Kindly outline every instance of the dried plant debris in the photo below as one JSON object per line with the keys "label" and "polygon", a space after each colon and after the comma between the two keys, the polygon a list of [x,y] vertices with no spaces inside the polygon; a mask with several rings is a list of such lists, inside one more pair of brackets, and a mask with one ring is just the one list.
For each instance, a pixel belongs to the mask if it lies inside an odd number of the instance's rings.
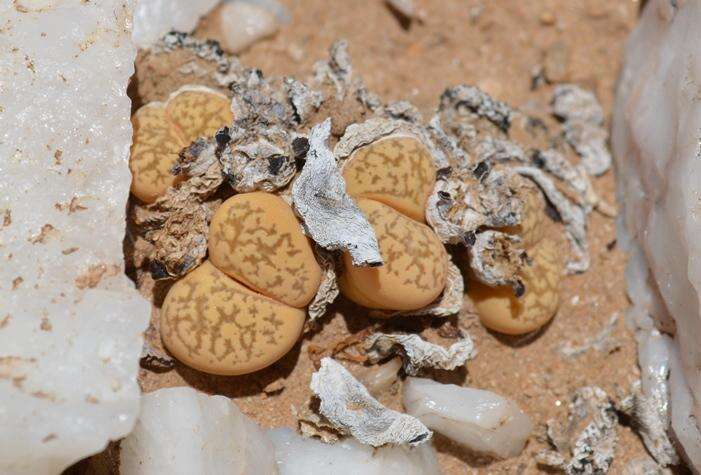
{"label": "dried plant debris", "polygon": [[560,351],[564,356],[570,358],[579,356],[585,353],[591,349],[604,353],[611,353],[620,348],[620,344],[612,335],[620,317],[616,313],[611,316],[609,320],[596,336],[586,339],[581,345],[574,345],[570,342],[566,342],[561,346]]}
{"label": "dried plant debris", "polygon": [[325,315],[328,307],[337,297],[339,293],[339,289],[337,281],[336,266],[334,256],[329,252],[322,249],[317,246],[315,249],[315,254],[322,270],[322,278],[319,287],[315,296],[309,304],[307,310],[309,320],[312,324]]}
{"label": "dried plant debris", "polygon": [[[211,44],[172,32],[153,49],[159,52],[185,50],[210,63],[225,77],[232,100],[233,124],[198,145],[213,162],[218,162],[219,171],[234,192],[264,191],[288,193],[291,185],[291,199],[308,235],[324,250],[348,250],[355,266],[373,266],[383,264],[376,238],[364,216],[347,193],[339,170],[356,150],[383,138],[408,136],[419,140],[429,151],[437,171],[437,180],[425,211],[427,221],[444,243],[465,245],[473,258],[470,263],[476,278],[490,286],[511,285],[518,294],[523,288],[517,276],[525,255],[518,237],[502,233],[498,229],[518,225],[522,219],[523,191],[527,179],[535,182],[562,218],[576,254],[567,267],[572,272],[585,271],[589,262],[586,240],[586,216],[592,209],[611,210],[595,195],[583,166],[572,165],[554,150],[527,152],[508,136],[511,124],[519,114],[474,86],[461,85],[445,90],[435,116],[426,125],[417,109],[406,100],[384,105],[353,73],[346,42],[338,40],[330,49],[330,60],[316,63],[314,76],[307,84],[294,78],[264,79],[259,71],[244,69]],[[214,203],[202,198],[186,207],[165,205],[172,210],[149,221],[162,229],[152,231],[148,240],[154,244],[153,267],[165,277],[181,276],[204,259],[205,230]],[[413,314],[448,315],[460,310],[458,291],[464,287],[460,278],[452,279],[441,300]],[[590,103],[555,109],[573,120],[598,121],[595,109]],[[335,298],[331,275],[322,289],[331,291],[314,305],[309,314],[321,315],[325,306],[317,304]],[[340,137],[331,154],[327,142],[332,134]],[[330,121],[313,126],[314,120],[329,117]],[[295,162],[307,158],[300,173]],[[192,236],[182,233],[188,222]],[[186,169],[177,165],[172,171],[182,173]]]}
{"label": "dried plant debris", "polygon": [[672,362],[670,357],[669,338],[656,330],[651,331],[638,331],[638,362],[641,369],[641,382],[639,386],[634,386],[632,405],[633,411],[625,411],[626,401],[631,401],[628,397],[621,405],[624,406],[624,411],[632,417],[633,424],[641,436],[649,451],[661,466],[675,465],[680,461],[667,431],[670,429],[670,406],[671,406],[670,380],[669,381]]}
{"label": "dried plant debris", "polygon": [[567,235],[571,243],[576,257],[567,263],[567,270],[571,273],[579,273],[584,272],[589,268],[590,262],[586,233],[587,215],[585,209],[571,202],[560,192],[547,174],[538,168],[526,166],[515,167],[514,171],[529,178],[540,187],[548,200],[555,208],[567,231]]}
{"label": "dried plant debris", "polygon": [[164,372],[173,369],[175,365],[175,360],[162,349],[153,345],[150,341],[158,341],[160,338],[159,332],[152,322],[144,333],[144,342],[140,362],[142,368],[157,372]]}
{"label": "dried plant debris", "polygon": [[437,170],[447,169],[450,165],[443,151],[434,144],[425,128],[417,124],[401,119],[391,119],[379,117],[375,117],[363,122],[349,125],[334,148],[334,155],[339,160],[343,160],[349,157],[353,152],[359,148],[372,143],[384,137],[393,136],[414,138],[420,141],[429,151]]}
{"label": "dried plant debris", "polygon": [[547,438],[554,450],[545,450],[538,453],[537,459],[540,464],[563,470],[567,475],[607,473],[613,460],[617,442],[617,431],[618,419],[614,405],[608,395],[600,387],[582,387],[576,391],[569,406],[569,416],[564,427],[554,421],[549,421],[547,425]]}
{"label": "dried plant debris", "polygon": [[585,210],[588,215],[594,208],[605,216],[614,217],[616,212],[613,206],[602,200],[596,193],[593,187],[587,171],[582,164],[571,164],[559,151],[552,149],[539,151],[534,154],[533,161],[540,167],[568,185],[574,193],[576,203]]}
{"label": "dried plant debris", "polygon": [[644,395],[640,389],[640,382],[634,385],[633,393],[622,401],[619,410],[631,418],[633,426],[640,435],[647,449],[661,467],[678,464],[679,458],[667,432],[669,425],[669,396],[665,394],[656,394]]}
{"label": "dried plant debris", "polygon": [[641,380],[633,385],[632,394],[621,401],[619,409],[628,416],[634,429],[639,433],[649,452],[662,467],[679,463],[679,458],[669,436],[668,431],[670,424],[670,390],[669,385],[670,367],[668,339],[656,330],[649,332],[638,332],[639,363],[642,375]]}
{"label": "dried plant debris", "polygon": [[304,222],[304,227],[315,242],[322,247],[329,250],[348,250],[354,266],[377,266],[383,263],[376,237],[371,226],[359,208],[346,192],[344,182],[337,167],[335,158],[327,145],[332,122],[328,119],[322,123],[312,128],[309,139],[310,146],[304,167],[292,186],[292,195],[294,206]]}
{"label": "dried plant debris", "polygon": [[320,401],[319,412],[342,433],[352,435],[362,443],[376,447],[380,447],[389,444],[402,444],[417,445],[427,442],[432,436],[432,432],[415,418],[386,408],[371,396],[365,387],[359,382],[339,363],[328,357],[321,360],[321,368],[312,377],[310,387]]}
{"label": "dried plant debris", "polygon": [[219,161],[216,156],[217,145],[211,140],[199,139],[180,153],[178,161],[172,170],[188,178],[176,186],[168,189],[165,194],[149,205],[136,205],[134,217],[135,221],[145,232],[144,236],[153,246],[150,256],[151,273],[156,278],[165,278],[181,276],[198,266],[206,257],[209,226],[214,209],[220,202],[208,201],[220,187],[224,179]]}
{"label": "dried plant debris", "polygon": [[244,69],[236,57],[225,53],[216,41],[198,39],[186,33],[173,31],[165,35],[150,49],[150,53],[161,54],[184,50],[190,52],[196,57],[213,66],[211,71],[203,68],[200,64],[193,61],[189,62],[182,66],[180,72],[187,75],[192,74],[198,77],[206,76],[214,80],[216,84],[227,87],[242,76]]}
{"label": "dried plant debris", "polygon": [[[520,175],[536,183],[563,220],[575,254],[568,266],[569,272],[583,272],[589,267],[589,258],[586,239],[586,217],[595,208],[608,216],[616,213],[594,193],[586,170],[570,163],[553,149],[526,151],[508,137],[512,122],[522,116],[478,89],[464,85],[446,90],[437,111],[428,126],[431,136],[448,157],[452,169],[439,175],[435,189],[429,200],[427,220],[445,243],[473,245],[476,236],[486,229],[512,226],[520,222],[522,201],[518,194]],[[488,282],[515,283],[515,279],[507,274],[491,272],[483,265],[470,265],[479,279]],[[518,243],[504,244],[509,249],[516,247]],[[509,250],[504,256],[514,255],[518,252]],[[548,145],[548,140],[540,140],[539,145]]]}
{"label": "dried plant debris", "polygon": [[481,118],[485,118],[502,132],[507,133],[510,126],[512,117],[512,109],[505,103],[495,100],[477,87],[465,85],[461,85],[445,90],[441,97],[439,109],[443,116],[442,121],[456,124],[474,123]]}
{"label": "dried plant debris", "polygon": [[526,258],[525,253],[519,248],[520,238],[512,235],[497,231],[489,230],[476,235],[475,241],[470,250],[470,259],[471,267],[475,272],[475,276],[482,282],[491,286],[500,286],[509,285],[513,287],[517,295],[522,294],[525,289],[517,276],[522,265],[522,260]]}
{"label": "dried plant debris", "polygon": [[292,77],[287,77],[284,81],[285,86],[288,97],[291,104],[294,109],[297,120],[301,123],[305,123],[311,118],[313,114],[319,110],[324,100],[323,94],[318,91],[312,89],[306,84]]}
{"label": "dried plant debris", "polygon": [[417,334],[395,334],[375,333],[366,340],[365,344],[369,362],[376,363],[398,352],[402,356],[404,371],[410,375],[417,375],[423,368],[433,368],[451,370],[462,366],[477,354],[472,339],[467,335],[446,349],[439,345],[425,341]]}
{"label": "dried plant debris", "polygon": [[553,113],[564,122],[564,136],[567,141],[581,157],[583,166],[590,175],[600,176],[611,168],[612,158],[607,146],[608,133],[604,127],[604,117],[603,110],[592,92],[584,90],[574,85],[560,85],[555,88],[553,100]]}
{"label": "dried plant debris", "polygon": [[322,416],[318,414],[318,405],[316,400],[311,399],[299,408],[293,409],[298,422],[298,429],[299,433],[308,438],[315,438],[330,444],[337,442],[343,437],[343,433],[339,431],[336,427]]}

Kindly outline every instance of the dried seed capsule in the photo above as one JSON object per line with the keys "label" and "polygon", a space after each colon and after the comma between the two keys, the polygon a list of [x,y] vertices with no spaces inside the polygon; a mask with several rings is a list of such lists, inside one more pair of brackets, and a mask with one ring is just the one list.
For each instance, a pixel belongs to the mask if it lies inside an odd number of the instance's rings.
{"label": "dried seed capsule", "polygon": [[133,177],[131,190],[133,194],[146,203],[153,202],[179,180],[169,171],[177,159],[179,151],[199,137],[213,135],[219,128],[232,122],[233,118],[230,108],[230,100],[223,94],[202,87],[181,89],[172,95],[166,103],[154,102],[141,107],[132,118],[134,132],[131,151],[130,167]]}
{"label": "dried seed capsule", "polygon": [[436,178],[436,170],[430,152],[420,141],[412,137],[403,136],[385,138],[363,147],[354,152],[344,166],[342,172],[348,192],[351,196],[373,199],[389,206],[417,221],[424,222],[426,201],[434,186]]}
{"label": "dried seed capsule", "polygon": [[559,292],[558,287],[562,274],[557,248],[554,241],[550,239],[545,239],[528,251],[532,263],[524,265],[520,275],[525,287],[525,294],[519,298],[515,296],[512,287],[490,287],[472,279],[468,286],[468,293],[473,301],[482,322],[486,327],[502,333],[514,335],[524,334],[538,329],[548,322],[555,314],[559,305]]}
{"label": "dried seed capsule", "polygon": [[210,227],[209,244],[209,254],[211,262],[225,273],[264,295],[291,306],[300,308],[306,306],[315,295],[320,284],[322,274],[320,266],[316,261],[308,238],[304,235],[291,207],[280,197],[270,193],[254,192],[233,196],[223,203],[214,214]]}
{"label": "dried seed capsule", "polygon": [[305,317],[304,311],[284,305],[248,289],[231,278],[207,261],[202,265],[174,284],[168,292],[161,311],[161,334],[166,347],[176,358],[189,366],[208,373],[226,375],[246,374],[269,366],[287,353],[294,345],[301,334]]}
{"label": "dried seed capsule", "polygon": [[370,308],[407,311],[421,308],[431,303],[441,294],[446,282],[448,257],[442,243],[428,226],[410,219],[386,205],[369,199],[359,199],[358,204],[375,231],[385,265],[378,267],[354,267],[349,254],[344,252],[343,259],[345,270],[339,282],[340,287],[345,296],[359,304]]}
{"label": "dried seed capsule", "polygon": [[513,234],[518,234],[523,240],[523,247],[530,248],[542,240],[545,235],[546,224],[545,207],[545,201],[540,190],[530,185],[522,194],[523,201],[522,218],[519,224],[501,229],[502,231]]}

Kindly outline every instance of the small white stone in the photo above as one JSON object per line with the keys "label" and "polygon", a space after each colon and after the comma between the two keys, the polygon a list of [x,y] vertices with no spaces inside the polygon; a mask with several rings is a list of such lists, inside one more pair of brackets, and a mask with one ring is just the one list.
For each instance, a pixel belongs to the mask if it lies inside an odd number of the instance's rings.
{"label": "small white stone", "polygon": [[450,384],[443,384],[427,379],[410,377],[404,382],[403,401],[407,413],[417,418],[429,427],[472,450],[503,458],[514,457],[520,454],[532,429],[530,418],[514,403],[490,391],[462,387]]}

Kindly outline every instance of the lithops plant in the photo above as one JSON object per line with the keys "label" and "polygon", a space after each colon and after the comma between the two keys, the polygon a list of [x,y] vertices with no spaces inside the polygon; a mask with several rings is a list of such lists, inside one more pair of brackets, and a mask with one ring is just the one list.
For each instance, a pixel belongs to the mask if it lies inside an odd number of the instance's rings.
{"label": "lithops plant", "polygon": [[161,333],[164,343],[174,356],[186,364],[202,371],[215,374],[232,375],[249,373],[270,365],[289,351],[299,338],[305,319],[305,311],[285,305],[252,291],[228,276],[208,261],[171,286],[161,311]]}
{"label": "lithops plant", "polygon": [[[477,89],[462,85],[444,92],[436,115],[427,123],[409,102],[385,105],[355,77],[343,41],[333,45],[329,62],[317,64],[314,77],[307,83],[292,78],[268,80],[255,70],[246,70],[211,45],[184,35],[170,34],[150,54],[178,53],[197,62],[214,60],[218,68],[213,80],[231,92],[230,104],[203,127],[202,115],[195,111],[180,120],[196,133],[174,136],[167,126],[156,129],[167,153],[136,154],[135,162],[173,172],[156,194],[155,202],[135,205],[138,217],[151,229],[144,237],[151,249],[146,259],[155,278],[182,278],[171,287],[161,311],[161,332],[166,346],[180,361],[204,371],[220,374],[242,374],[268,366],[288,352],[302,333],[306,312],[312,321],[320,317],[339,292],[379,316],[402,314],[445,316],[459,312],[465,292],[462,277],[444,245],[462,245],[469,251],[473,296],[486,326],[508,333],[530,332],[547,322],[557,307],[557,287],[560,271],[551,242],[543,239],[546,221],[544,196],[553,204],[581,244],[582,221],[553,183],[549,173],[560,158],[543,152],[545,170],[535,167],[531,154],[509,139],[508,131],[515,112]],[[163,105],[144,109],[160,117],[182,110],[173,96]]]}
{"label": "lithops plant", "polygon": [[562,266],[555,243],[551,238],[546,238],[529,250],[527,258],[519,273],[519,277],[524,286],[523,295],[517,296],[511,287],[491,287],[472,278],[468,283],[468,293],[474,303],[481,321],[486,327],[505,334],[518,335],[535,331],[547,323],[555,314],[559,305],[559,284],[562,277]]}
{"label": "lithops plant", "polygon": [[209,259],[174,285],[169,291],[161,311],[161,330],[165,346],[181,361],[204,372],[228,375],[245,374],[268,366],[286,354],[299,339],[305,319],[304,308],[316,294],[321,282],[322,271],[314,256],[309,240],[304,234],[290,206],[281,197],[268,193],[255,192],[236,195],[225,201],[214,214],[209,231]]}
{"label": "lithops plant", "polygon": [[[425,225],[426,202],[435,184],[436,168],[430,151],[417,136],[392,133],[355,149],[343,163],[342,173],[348,191],[354,198],[372,226],[379,243],[384,265],[376,267],[354,267],[347,253],[343,255],[344,269],[339,281],[341,291],[348,298],[361,305],[374,309],[410,311],[425,307],[438,298],[445,286],[449,259],[442,244],[431,228]],[[371,137],[373,127],[363,124],[348,131],[337,147],[339,153],[359,145]]]}
{"label": "lithops plant", "polygon": [[344,271],[339,282],[341,292],[348,298],[361,305],[371,308],[387,310],[415,310],[427,306],[441,294],[446,282],[448,258],[445,249],[440,241],[430,228],[403,215],[392,208],[379,202],[368,199],[361,199],[357,202],[374,229],[385,264],[377,267],[354,267],[347,252],[343,255]]}
{"label": "lithops plant", "polygon": [[518,225],[503,228],[503,231],[519,237],[527,255],[519,269],[518,278],[523,287],[518,293],[508,286],[489,286],[475,278],[469,279],[468,286],[468,294],[471,298],[482,322],[486,327],[505,334],[518,335],[538,330],[554,316],[559,306],[559,286],[563,273],[563,267],[555,241],[551,238],[546,238],[547,219],[545,215],[545,202],[540,191],[532,186],[522,188],[522,200],[521,219]]}
{"label": "lithops plant", "polygon": [[393,135],[376,141],[355,151],[344,165],[343,175],[348,193],[356,197],[366,198],[378,201],[419,222],[425,222],[426,201],[435,184],[436,170],[429,151],[418,139],[410,136]]}
{"label": "lithops plant", "polygon": [[215,213],[210,226],[209,241],[209,258],[212,263],[228,275],[260,293],[293,307],[303,308],[312,300],[321,282],[321,269],[315,258],[309,239],[304,235],[291,207],[280,197],[271,193],[255,192],[236,195],[224,202]]}
{"label": "lithops plant", "polygon": [[180,151],[199,137],[213,135],[219,128],[231,123],[233,118],[230,106],[230,99],[218,92],[204,87],[188,86],[180,89],[172,94],[165,103],[153,102],[142,106],[132,117],[134,132],[130,161],[130,168],[133,176],[131,191],[138,198],[147,203],[153,202],[181,178],[173,174],[170,169],[175,165]]}

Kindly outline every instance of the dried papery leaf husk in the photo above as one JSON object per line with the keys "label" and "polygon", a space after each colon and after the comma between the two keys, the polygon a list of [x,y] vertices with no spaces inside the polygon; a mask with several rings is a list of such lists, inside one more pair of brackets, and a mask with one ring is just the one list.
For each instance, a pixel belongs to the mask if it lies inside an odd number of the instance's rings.
{"label": "dried papery leaf husk", "polygon": [[563,130],[565,139],[581,158],[581,165],[588,174],[596,176],[602,175],[610,169],[612,162],[612,158],[607,146],[608,133],[604,127],[604,115],[603,110],[593,93],[571,84],[556,86],[553,97],[553,114],[564,121]]}
{"label": "dried papery leaf husk", "polygon": [[542,151],[538,151],[533,158],[534,163],[566,184],[574,193],[576,203],[588,214],[594,209],[608,217],[614,217],[616,212],[612,205],[605,202],[600,198],[594,189],[593,185],[589,176],[582,164],[572,164],[558,151],[554,149],[549,149]]}
{"label": "dried papery leaf husk", "polygon": [[414,417],[394,411],[383,406],[372,397],[364,386],[353,377],[341,364],[327,357],[321,360],[321,369],[312,375],[310,387],[320,401],[319,412],[341,433],[352,435],[362,443],[375,447],[379,447],[389,444],[397,445],[401,444],[418,445],[430,440],[433,433]]}
{"label": "dried papery leaf husk", "polygon": [[309,137],[310,147],[304,167],[292,186],[293,203],[298,213],[302,218],[306,231],[318,245],[329,250],[345,250],[349,252],[355,266],[381,265],[383,261],[373,229],[359,208],[345,191],[345,184],[337,167],[335,158],[326,143],[330,135],[331,121],[328,119],[312,129]]}
{"label": "dried papery leaf husk", "polygon": [[236,121],[231,128],[220,132],[217,136],[217,140],[222,145],[218,158],[221,164],[223,173],[232,189],[239,193],[258,191],[274,192],[288,185],[296,174],[295,156],[292,144],[293,139],[283,128],[277,127],[261,130],[256,134],[252,134],[249,127],[241,126]]}
{"label": "dried papery leaf husk", "polygon": [[535,456],[540,464],[560,469],[569,475],[592,473],[607,473],[613,461],[618,437],[617,433],[618,419],[615,408],[610,398],[600,387],[581,387],[575,392],[569,405],[569,414],[566,425],[556,424],[554,420],[547,423],[548,441],[555,450],[542,450]]}
{"label": "dried papery leaf husk", "polygon": [[216,143],[212,140],[200,139],[184,150],[174,168],[175,172],[183,172],[189,177],[175,187],[167,190],[166,194],[150,205],[137,205],[135,209],[134,220],[145,232],[145,239],[153,244],[149,258],[152,266],[151,270],[155,278],[162,278],[182,276],[199,265],[206,256],[209,225],[214,210],[220,202],[209,200],[224,182],[220,164],[216,156]]}
{"label": "dried papery leaf husk", "polygon": [[532,180],[541,189],[548,200],[555,207],[564,225],[576,257],[567,263],[567,270],[571,273],[581,273],[588,269],[590,261],[586,236],[586,227],[587,223],[585,210],[569,201],[557,188],[550,177],[541,170],[534,167],[514,167],[514,171]]}
{"label": "dried papery leaf husk", "polygon": [[530,161],[525,151],[517,144],[504,138],[499,138],[488,136],[476,141],[474,151],[477,162],[486,162],[491,165],[496,163],[509,161],[523,163],[529,163]]}
{"label": "dried papery leaf husk", "polygon": [[324,100],[324,94],[311,88],[306,84],[292,77],[286,77],[284,83],[289,100],[295,112],[296,117],[300,124],[305,124],[321,106]]}
{"label": "dried papery leaf husk", "polygon": [[182,86],[190,84],[200,84],[227,93],[229,84],[242,77],[244,69],[236,57],[226,54],[215,41],[198,39],[186,33],[178,32],[170,32],[165,35],[149,49],[140,49],[137,57],[134,84],[136,96],[142,103],[165,100],[171,92]]}
{"label": "dried papery leaf husk", "polygon": [[345,132],[334,148],[334,155],[338,160],[342,161],[350,157],[355,150],[383,138],[396,137],[407,137],[416,139],[426,147],[432,156],[437,170],[448,168],[449,164],[445,154],[437,147],[424,127],[407,121],[375,117],[361,123],[352,124],[347,127]]}
{"label": "dried papery leaf husk", "polygon": [[382,103],[379,98],[365,87],[361,78],[353,75],[353,70],[347,50],[348,46],[346,40],[338,40],[329,48],[329,61],[318,61],[314,66],[314,77],[308,82],[316,88],[323,97],[323,101],[313,114],[309,115],[306,124],[322,121],[330,117],[332,122],[331,132],[334,137],[341,137],[348,125],[362,121],[366,115],[378,113],[382,108]]}
{"label": "dried papery leaf husk", "polygon": [[396,353],[402,355],[404,371],[410,375],[417,375],[423,368],[432,368],[450,370],[463,366],[467,360],[471,359],[477,354],[472,339],[467,335],[446,349],[441,346],[423,340],[419,335],[411,334],[395,334],[376,333],[365,339],[366,352],[371,363],[376,363]]}
{"label": "dried papery leaf husk", "polygon": [[444,243],[451,244],[473,245],[477,229],[485,225],[487,220],[483,213],[483,209],[479,196],[478,184],[476,180],[469,177],[462,178],[456,174],[437,180],[434,190],[428,199],[426,217],[428,223]]}
{"label": "dried papery leaf husk", "polygon": [[475,243],[470,248],[470,265],[475,277],[485,284],[493,287],[509,285],[514,288],[517,295],[523,294],[523,286],[519,278],[519,272],[527,255],[520,247],[521,241],[520,237],[493,230],[487,230],[476,235]]}
{"label": "dried papery leaf husk", "polygon": [[[509,106],[502,102],[493,99],[487,94],[474,86],[458,85],[443,92],[436,115],[431,122],[432,129],[440,134],[444,134],[450,137],[454,142],[467,156],[476,157],[475,148],[481,138],[486,137],[505,138],[511,123],[513,112]],[[460,154],[457,158],[455,165],[465,169],[464,154]],[[479,161],[475,157],[474,164]]]}
{"label": "dried papery leaf husk", "polygon": [[325,315],[329,305],[337,298],[339,291],[337,281],[336,264],[335,259],[332,253],[315,245],[314,252],[316,257],[322,270],[322,279],[316,295],[309,304],[307,308],[307,313],[309,317],[309,322],[313,324],[320,318]]}

